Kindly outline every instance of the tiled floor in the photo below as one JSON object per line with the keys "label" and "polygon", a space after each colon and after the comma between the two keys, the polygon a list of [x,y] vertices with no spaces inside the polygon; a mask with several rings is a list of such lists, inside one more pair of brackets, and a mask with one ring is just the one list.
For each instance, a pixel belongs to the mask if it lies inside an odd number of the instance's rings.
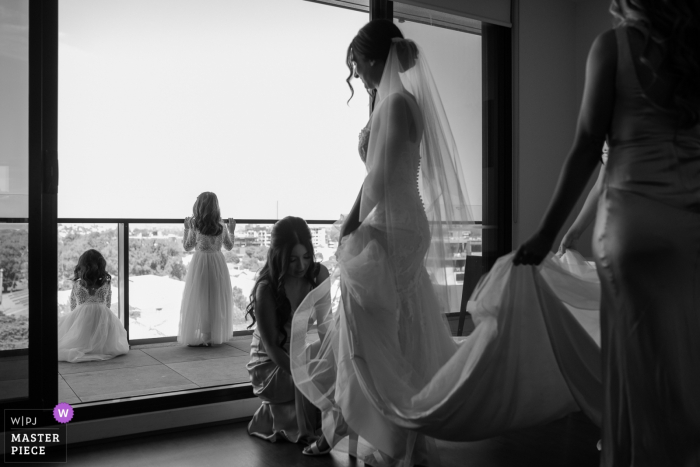
{"label": "tiled floor", "polygon": [[[151,344],[132,347],[128,354],[104,361],[76,363],[59,362],[59,401],[71,404],[111,400],[128,397],[157,394],[246,382],[250,380],[245,366],[249,359],[251,335],[235,336],[225,344],[209,347],[191,347],[181,346],[176,343]],[[0,400],[27,396],[27,356],[0,357]],[[473,324],[468,314],[463,335],[471,333]],[[448,319],[454,335],[457,327],[457,316]]]}
{"label": "tiled floor", "polygon": [[69,403],[90,402],[150,394],[156,394],[245,382],[249,380],[245,366],[249,359],[249,349],[252,335],[235,337],[225,344],[209,347],[187,347],[173,343],[136,346],[130,350],[128,354],[102,362],[88,362],[76,364],[59,361],[59,376],[66,386],[59,381],[59,400]]}
{"label": "tiled floor", "polygon": [[[75,363],[59,362],[59,401],[73,404],[152,394],[156,394],[245,382],[249,380],[245,366],[248,361],[251,335],[235,337],[225,344],[209,347],[185,347],[174,343],[154,344],[132,347],[128,353],[105,361]],[[0,398],[25,397],[27,389],[27,356],[0,358]]]}

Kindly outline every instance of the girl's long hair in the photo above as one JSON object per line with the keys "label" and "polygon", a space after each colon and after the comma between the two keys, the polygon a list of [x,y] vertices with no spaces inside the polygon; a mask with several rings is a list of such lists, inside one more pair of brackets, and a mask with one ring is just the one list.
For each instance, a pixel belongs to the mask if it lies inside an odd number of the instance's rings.
{"label": "girl's long hair", "polygon": [[111,275],[106,272],[106,261],[100,252],[94,249],[91,249],[84,252],[79,258],[78,263],[75,267],[73,281],[79,281],[80,284],[89,289],[93,289],[101,287],[102,285],[111,281]]}
{"label": "girl's long hair", "polygon": [[[645,47],[641,57],[641,62],[652,70],[655,80],[662,69],[676,83],[671,104],[661,108],[675,115],[680,128],[690,128],[700,123],[700,48],[700,0],[612,0],[610,11],[614,17],[616,25],[641,24],[643,28],[637,28],[645,35]],[[648,58],[650,41],[657,43],[661,48],[664,57],[657,71],[653,69]]]}
{"label": "girl's long hair", "polygon": [[255,298],[258,287],[263,283],[267,285],[273,296],[276,306],[276,326],[283,338],[279,346],[283,347],[287,340],[288,336],[284,327],[291,317],[292,312],[290,303],[286,296],[284,285],[284,277],[288,269],[290,257],[294,247],[299,244],[303,245],[311,258],[311,262],[305,276],[309,282],[314,283],[317,267],[312,242],[311,233],[308,226],[304,220],[298,217],[289,216],[282,219],[275,224],[271,233],[271,243],[267,253],[267,259],[265,264],[261,269],[258,274],[249,299],[249,304],[246,309],[246,318],[250,315],[252,319],[251,327],[256,323],[255,310],[256,302]]}
{"label": "girl's long hair", "polygon": [[204,192],[199,195],[193,207],[193,227],[199,232],[204,235],[212,236],[216,236],[220,235],[223,229],[221,222],[220,210],[217,196],[211,192]]}

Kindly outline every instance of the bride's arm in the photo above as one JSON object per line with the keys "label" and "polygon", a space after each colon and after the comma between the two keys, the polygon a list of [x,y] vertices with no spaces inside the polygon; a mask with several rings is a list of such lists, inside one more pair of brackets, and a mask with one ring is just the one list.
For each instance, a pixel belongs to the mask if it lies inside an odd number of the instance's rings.
{"label": "bride's arm", "polygon": [[397,93],[390,95],[377,111],[376,119],[373,125],[372,132],[379,133],[372,138],[376,141],[372,149],[372,165],[363,185],[362,197],[360,211],[360,223],[385,195],[385,186],[393,175],[395,169],[401,158],[406,156],[408,151],[412,116],[411,109],[404,95]]}
{"label": "bride's arm", "polygon": [[344,220],[340,229],[340,239],[356,230],[361,224],[359,220],[360,205],[362,197],[362,186],[361,188],[355,202],[350,212]]}

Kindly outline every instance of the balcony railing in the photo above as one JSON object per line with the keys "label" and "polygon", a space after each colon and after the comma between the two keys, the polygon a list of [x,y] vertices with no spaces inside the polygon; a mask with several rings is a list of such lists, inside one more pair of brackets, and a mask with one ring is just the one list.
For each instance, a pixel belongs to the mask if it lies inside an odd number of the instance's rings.
{"label": "balcony railing", "polygon": [[[101,252],[107,261],[108,271],[112,276],[112,310],[119,318],[127,331],[130,345],[177,341],[180,305],[187,267],[193,252],[185,252],[182,246],[184,230],[182,219],[86,218],[58,218],[58,255],[59,267],[57,309],[59,315],[69,312],[68,302],[72,285],[73,270],[81,254],[91,247]],[[230,273],[234,297],[234,335],[249,333],[244,315],[257,270],[264,264],[269,240],[269,232],[276,219],[238,219],[233,250],[224,254]],[[468,256],[480,256],[482,224],[474,223],[448,233],[444,239],[450,248],[444,261],[450,272],[447,287],[451,292],[449,308],[456,311],[461,298]],[[337,242],[332,226],[337,220],[307,220],[312,230],[316,260],[322,262],[331,270],[335,267],[335,253]],[[0,219],[0,224],[27,224],[27,219]]]}

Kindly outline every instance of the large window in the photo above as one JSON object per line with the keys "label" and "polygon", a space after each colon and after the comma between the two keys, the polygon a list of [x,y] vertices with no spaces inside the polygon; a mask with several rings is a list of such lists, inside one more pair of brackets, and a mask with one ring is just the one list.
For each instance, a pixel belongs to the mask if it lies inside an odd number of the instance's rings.
{"label": "large window", "polygon": [[[128,357],[80,366],[60,364],[63,395],[84,402],[246,382],[247,340],[239,335],[204,358],[201,349],[175,349],[184,280],[192,253],[182,249],[182,218],[192,215],[193,202],[202,191],[217,193],[223,217],[239,218],[233,250],[224,253],[232,284],[235,310],[234,331],[244,331],[249,323],[243,319],[256,274],[266,257],[273,219],[293,215],[320,222],[311,224],[317,260],[334,269],[338,232],[330,224],[351,209],[366,172],[357,151],[357,136],[369,118],[369,98],[359,80],[351,80],[355,93],[351,101],[345,57],[349,41],[369,19],[367,12],[331,7],[313,1],[185,0],[59,0],[59,149],[61,181],[58,199],[59,237],[58,315],[66,314],[72,271],[80,254],[90,247],[100,250],[107,261],[113,287],[111,308],[127,329],[131,346]],[[423,20],[427,11],[395,3],[397,25],[426,51],[457,144],[474,220],[481,221],[482,188],[481,51],[480,23],[470,20],[468,28],[454,28],[441,16],[441,28]],[[445,260],[451,272],[444,285],[451,290],[447,311],[458,311],[464,283],[469,283],[470,260],[481,260],[482,226],[471,224],[447,233],[450,249]],[[157,366],[168,382],[145,381],[141,376]],[[233,373],[222,379],[211,379],[220,366]],[[5,186],[0,163],[0,196]]]}
{"label": "large window", "polygon": [[406,37],[413,40],[424,50],[443,104],[457,148],[468,202],[471,206],[473,220],[480,223],[452,229],[443,240],[450,246],[444,259],[447,276],[437,278],[438,283],[446,287],[448,300],[445,312],[458,313],[463,303],[463,295],[469,295],[481,275],[483,237],[482,232],[482,180],[483,176],[482,137],[482,114],[481,23],[400,3],[394,2],[394,21]]}
{"label": "large window", "polygon": [[351,208],[364,176],[364,168],[357,154],[357,135],[368,119],[368,97],[362,86],[355,85],[355,97],[347,104],[350,94],[345,56],[348,43],[368,18],[366,13],[302,1],[192,0],[60,0],[59,145],[61,172],[58,218],[180,218],[190,215],[196,196],[205,190],[217,193],[224,217],[271,220],[292,214],[309,219],[336,219]]}

